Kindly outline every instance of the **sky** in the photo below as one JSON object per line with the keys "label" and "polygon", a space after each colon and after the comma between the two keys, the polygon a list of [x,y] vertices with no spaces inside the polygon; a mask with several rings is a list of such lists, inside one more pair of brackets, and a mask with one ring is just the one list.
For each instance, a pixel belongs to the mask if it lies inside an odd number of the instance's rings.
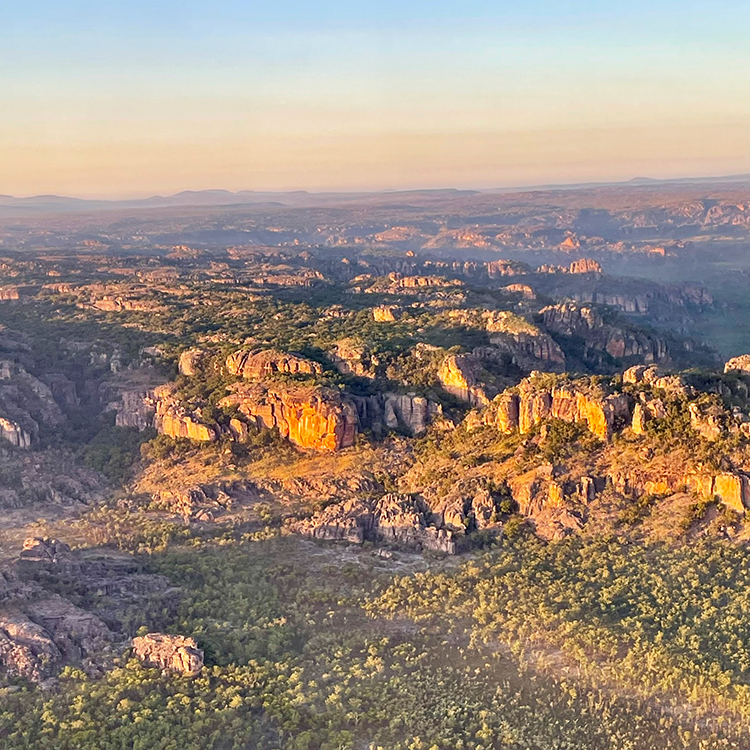
{"label": "sky", "polygon": [[629,0],[514,0],[400,0],[275,0],[0,0],[0,194],[27,195],[53,193],[86,197],[129,197],[213,188],[236,190],[346,190],[433,187],[486,188],[542,184],[750,173],[750,3],[743,0]]}

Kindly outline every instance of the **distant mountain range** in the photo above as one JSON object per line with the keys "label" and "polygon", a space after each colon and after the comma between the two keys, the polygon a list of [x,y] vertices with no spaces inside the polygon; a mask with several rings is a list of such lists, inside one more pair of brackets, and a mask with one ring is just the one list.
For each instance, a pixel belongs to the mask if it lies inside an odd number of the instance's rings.
{"label": "distant mountain range", "polygon": [[650,187],[704,184],[726,184],[750,185],[750,173],[730,176],[662,179],[639,177],[623,182],[556,184],[477,190],[462,190],[450,188],[396,191],[348,192],[315,192],[301,191],[278,192],[245,190],[236,192],[219,189],[192,191],[188,190],[167,196],[153,196],[148,198],[119,200],[85,199],[54,195],[40,195],[28,197],[0,196],[0,216],[18,216],[48,213],[96,212],[110,210],[182,207],[260,206],[297,207],[328,206],[337,204],[407,202],[428,203],[432,200],[467,197],[481,193],[507,193],[546,190],[569,190],[614,187]]}

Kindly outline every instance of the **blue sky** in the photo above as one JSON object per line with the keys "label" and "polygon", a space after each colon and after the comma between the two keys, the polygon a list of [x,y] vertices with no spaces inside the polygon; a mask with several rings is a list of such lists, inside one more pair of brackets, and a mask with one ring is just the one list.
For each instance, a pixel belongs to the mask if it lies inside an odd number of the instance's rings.
{"label": "blue sky", "polygon": [[750,3],[724,2],[523,2],[277,2],[78,2],[5,2],[0,5],[0,193],[64,192],[81,195],[132,195],[192,188],[348,189],[453,185],[483,187],[601,179],[627,179],[636,175],[670,176],[750,171]]}

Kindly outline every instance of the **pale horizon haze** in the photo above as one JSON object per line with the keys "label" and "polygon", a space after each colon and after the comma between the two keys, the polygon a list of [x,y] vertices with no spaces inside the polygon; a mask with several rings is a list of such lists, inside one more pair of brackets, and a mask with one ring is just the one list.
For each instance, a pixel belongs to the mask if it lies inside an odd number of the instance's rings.
{"label": "pale horizon haze", "polygon": [[232,190],[466,188],[716,175],[750,172],[750,3],[685,1],[571,2],[408,1],[349,2],[123,1],[8,0],[0,5],[0,66],[0,194],[25,195],[53,193],[86,197],[131,197],[215,188]]}

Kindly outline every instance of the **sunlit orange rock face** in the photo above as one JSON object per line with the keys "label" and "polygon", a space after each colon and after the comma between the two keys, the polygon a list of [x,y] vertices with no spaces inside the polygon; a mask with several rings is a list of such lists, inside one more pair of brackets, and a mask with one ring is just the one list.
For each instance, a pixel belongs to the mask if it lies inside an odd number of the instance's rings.
{"label": "sunlit orange rock face", "polygon": [[324,452],[336,451],[353,445],[357,434],[358,422],[357,410],[354,404],[335,390],[321,387],[280,388],[257,385],[236,384],[231,395],[226,397],[220,402],[221,406],[235,406],[244,417],[254,421],[256,425],[279,430],[280,434],[301,448]]}
{"label": "sunlit orange rock face", "polygon": [[495,424],[502,432],[509,433],[517,430],[522,434],[528,433],[534,426],[549,418],[554,418],[573,423],[584,423],[593,434],[603,440],[609,440],[618,425],[630,424],[630,400],[625,394],[596,395],[577,390],[575,386],[566,385],[549,388],[536,388],[532,378],[521,382],[517,392],[505,392],[496,398],[485,417],[486,422]]}
{"label": "sunlit orange rock face", "polygon": [[463,401],[467,402],[474,406],[484,406],[490,402],[483,385],[477,381],[477,372],[480,366],[477,358],[470,355],[450,355],[444,359],[438,371],[438,379],[445,390]]}

